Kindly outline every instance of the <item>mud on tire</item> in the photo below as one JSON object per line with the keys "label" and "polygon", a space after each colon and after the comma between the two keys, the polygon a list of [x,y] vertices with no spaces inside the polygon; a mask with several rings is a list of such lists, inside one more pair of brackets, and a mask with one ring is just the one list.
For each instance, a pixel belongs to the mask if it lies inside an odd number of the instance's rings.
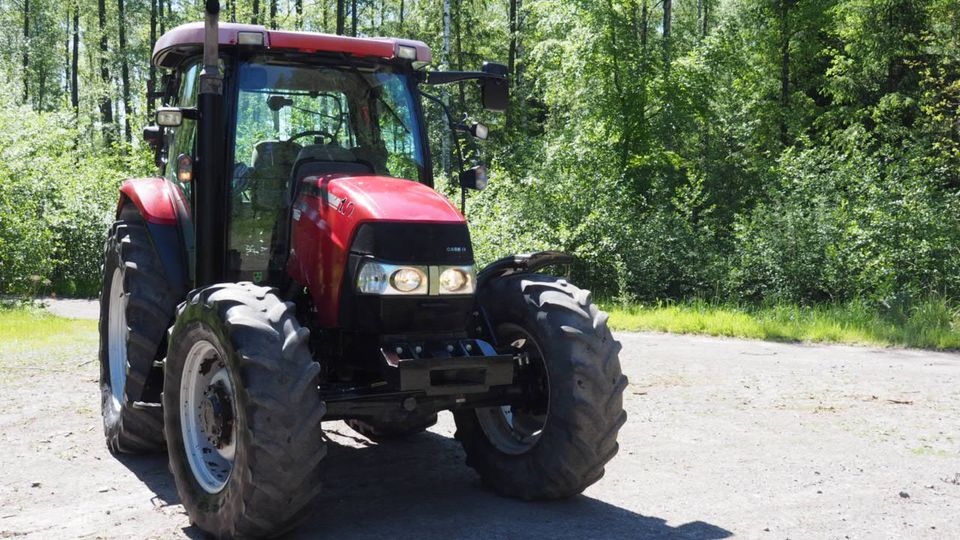
{"label": "mud on tire", "polygon": [[[303,516],[303,511],[320,490],[319,465],[327,451],[320,424],[326,410],[316,387],[320,366],[314,361],[308,348],[309,331],[298,324],[293,303],[282,303],[273,289],[246,283],[213,285],[193,292],[180,308],[170,339],[171,344],[166,362],[163,401],[170,468],[175,478],[179,494],[192,523],[218,538],[274,536],[295,527]],[[231,472],[220,490],[212,493],[202,487],[195,477],[186,454],[180,406],[181,384],[186,358],[192,347],[202,341],[212,344],[223,361],[236,390],[232,416],[236,426],[235,452]]]}
{"label": "mud on tire", "polygon": [[[100,299],[100,371],[101,405],[106,443],[112,453],[145,453],[163,451],[164,445],[162,410],[157,402],[139,402],[148,383],[160,388],[160,371],[154,367],[155,360],[162,359],[165,347],[166,332],[183,292],[178,280],[167,276],[152,243],[145,223],[131,204],[123,208],[119,220],[111,227],[104,249],[104,268]],[[122,325],[128,328],[126,338],[119,337],[126,359],[119,355],[115,362],[124,365],[123,388],[114,393],[110,367],[112,354],[110,344],[111,318],[118,315],[111,312],[111,306],[124,308]],[[112,295],[120,295],[121,300],[111,303]]]}
{"label": "mud on tire", "polygon": [[477,471],[484,483],[502,495],[527,499],[556,499],[578,494],[603,476],[605,464],[618,452],[617,433],[627,418],[622,406],[622,394],[627,384],[618,359],[620,344],[614,340],[607,326],[607,315],[593,304],[589,293],[558,278],[537,274],[522,274],[496,279],[479,292],[478,298],[499,335],[507,328],[520,328],[535,341],[543,357],[549,391],[546,420],[531,447],[508,453],[492,443],[478,417],[483,410],[458,411],[454,415],[457,427],[456,438],[462,443],[469,465]]}

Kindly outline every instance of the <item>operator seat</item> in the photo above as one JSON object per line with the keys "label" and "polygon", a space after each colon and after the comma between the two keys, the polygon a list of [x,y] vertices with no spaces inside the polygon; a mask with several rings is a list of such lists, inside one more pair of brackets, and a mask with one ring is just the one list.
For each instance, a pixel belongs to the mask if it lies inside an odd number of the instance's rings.
{"label": "operator seat", "polygon": [[302,147],[294,142],[274,140],[258,142],[254,148],[252,158],[251,185],[250,190],[251,200],[256,210],[279,210],[284,204],[291,170]]}
{"label": "operator seat", "polygon": [[359,159],[355,152],[335,144],[315,144],[302,147],[297,156],[293,171],[293,179],[298,182],[307,176],[319,176],[336,173],[351,174],[374,174],[374,168],[368,163]]}

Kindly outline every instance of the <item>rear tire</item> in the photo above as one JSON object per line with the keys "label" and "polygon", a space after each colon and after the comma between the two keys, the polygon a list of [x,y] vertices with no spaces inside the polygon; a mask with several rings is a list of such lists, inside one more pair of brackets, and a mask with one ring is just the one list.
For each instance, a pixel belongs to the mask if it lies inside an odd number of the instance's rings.
{"label": "rear tire", "polygon": [[127,206],[109,231],[104,250],[103,280],[100,297],[100,380],[102,413],[106,443],[111,453],[147,453],[164,451],[163,419],[160,403],[141,403],[144,389],[154,376],[159,383],[159,371],[154,369],[154,361],[162,357],[167,329],[181,294],[170,282],[156,253],[145,225],[134,207]]}
{"label": "rear tire", "polygon": [[[294,304],[281,302],[273,289],[246,283],[226,283],[194,291],[182,306],[171,333],[169,353],[166,361],[163,400],[169,462],[181,500],[193,524],[218,538],[274,536],[295,527],[303,516],[303,511],[320,490],[319,465],[327,451],[320,424],[326,410],[316,385],[321,366],[314,361],[308,347],[309,331],[297,322]],[[218,371],[211,379],[228,382],[218,388],[212,383],[205,389],[190,382],[214,369]],[[194,370],[197,350],[205,351],[199,371]],[[203,399],[192,401],[190,397],[192,388],[201,388]],[[199,442],[188,449],[185,440]],[[200,413],[190,407],[199,402]]]}
{"label": "rear tire", "polygon": [[356,432],[374,442],[384,442],[409,437],[423,432],[437,423],[439,416],[435,413],[425,416],[416,416],[400,421],[391,422],[371,420],[350,419],[346,421],[347,425]]}
{"label": "rear tire", "polygon": [[538,274],[521,274],[495,280],[479,293],[479,299],[497,333],[499,348],[521,347],[525,350],[535,374],[531,392],[542,397],[526,408],[488,408],[455,412],[456,438],[462,443],[469,465],[477,471],[484,483],[502,495],[526,499],[555,499],[576,495],[603,477],[605,464],[618,452],[617,433],[627,418],[622,406],[622,394],[627,384],[626,377],[622,375],[618,355],[620,344],[614,340],[606,324],[607,316],[592,303],[589,292],[578,288],[561,279]]}

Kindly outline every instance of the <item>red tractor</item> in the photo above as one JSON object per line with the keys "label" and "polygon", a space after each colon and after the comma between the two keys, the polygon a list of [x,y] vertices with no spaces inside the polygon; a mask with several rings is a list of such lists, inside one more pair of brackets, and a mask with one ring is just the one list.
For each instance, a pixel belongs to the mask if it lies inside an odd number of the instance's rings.
{"label": "red tractor", "polygon": [[[326,454],[322,421],[345,420],[353,429],[376,442],[418,433],[436,423],[438,411],[452,410],[467,462],[494,491],[524,500],[570,497],[598,480],[617,451],[617,434],[625,419],[619,349],[589,292],[538,270],[571,261],[570,256],[551,252],[506,257],[476,272],[468,225],[461,211],[433,189],[432,166],[422,102],[422,87],[476,79],[484,109],[502,111],[508,104],[505,68],[487,63],[480,72],[426,72],[432,54],[424,43],[400,39],[370,39],[268,30],[260,26],[218,23],[219,3],[209,1],[205,22],[177,27],[158,39],[151,61],[168,75],[154,96],[165,101],[144,136],[155,149],[162,176],[123,182],[116,218],[105,246],[100,328],[102,411],[107,444],[113,452],[139,453],[166,450],[180,497],[193,523],[216,537],[269,536],[293,528],[321,486],[320,464]],[[487,181],[482,166],[460,173],[461,187],[482,189]],[[457,123],[441,103],[451,127],[484,139],[486,127]]]}

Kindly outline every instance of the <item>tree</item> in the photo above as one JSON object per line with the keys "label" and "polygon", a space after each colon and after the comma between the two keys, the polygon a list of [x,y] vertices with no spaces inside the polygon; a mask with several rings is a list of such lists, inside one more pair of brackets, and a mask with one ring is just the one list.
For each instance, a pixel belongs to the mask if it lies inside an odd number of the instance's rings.
{"label": "tree", "polygon": [[118,0],[118,51],[120,58],[121,72],[122,98],[124,110],[124,136],[126,141],[131,141],[131,125],[130,118],[132,114],[130,95],[130,84],[129,65],[126,32],[126,22],[125,0]]}
{"label": "tree", "polygon": [[98,19],[100,36],[99,41],[99,45],[100,55],[98,59],[100,66],[100,77],[104,87],[100,103],[100,111],[104,138],[109,144],[113,139],[113,113],[110,87],[112,84],[108,63],[108,56],[109,54],[108,43],[106,7],[106,0],[98,0]]}
{"label": "tree", "polygon": [[29,97],[30,63],[30,58],[29,54],[30,48],[30,0],[24,0],[23,9],[23,31],[22,35],[23,39],[22,67],[23,87],[23,103],[29,103]]}
{"label": "tree", "polygon": [[72,41],[71,74],[71,105],[74,111],[74,116],[79,116],[79,70],[80,18],[80,4],[79,0],[74,0],[72,7],[72,21],[73,25],[72,32]]}
{"label": "tree", "polygon": [[345,0],[337,0],[336,11],[336,35],[345,35]]}

